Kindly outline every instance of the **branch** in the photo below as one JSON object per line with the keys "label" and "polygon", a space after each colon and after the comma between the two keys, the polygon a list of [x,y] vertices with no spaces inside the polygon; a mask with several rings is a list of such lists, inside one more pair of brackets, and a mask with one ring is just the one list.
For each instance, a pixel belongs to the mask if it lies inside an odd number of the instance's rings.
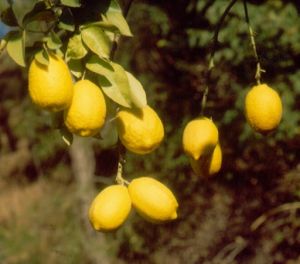
{"label": "branch", "polygon": [[246,22],[248,26],[249,35],[256,62],[256,71],[255,78],[257,82],[257,84],[260,84],[261,82],[261,73],[266,71],[261,68],[261,67],[257,51],[256,44],[253,31],[251,25],[250,26],[250,21],[248,13],[247,2],[246,0],[243,0],[244,9],[245,17]]}
{"label": "branch", "polygon": [[218,46],[218,41],[219,33],[226,17],[229,13],[231,9],[237,1],[238,0],[231,0],[231,1],[228,5],[224,11],[217,24],[215,28],[214,34],[213,37],[213,42],[211,47],[210,58],[207,72],[205,77],[206,81],[206,86],[203,94],[201,106],[201,115],[204,115],[205,105],[206,107],[207,98],[209,90],[209,86],[211,79],[211,72],[215,65],[214,64],[214,56]]}

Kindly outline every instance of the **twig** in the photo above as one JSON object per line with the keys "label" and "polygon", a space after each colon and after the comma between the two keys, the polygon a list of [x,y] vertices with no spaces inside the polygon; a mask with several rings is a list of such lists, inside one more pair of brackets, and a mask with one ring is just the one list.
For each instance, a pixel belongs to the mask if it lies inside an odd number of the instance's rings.
{"label": "twig", "polygon": [[275,208],[274,208],[258,217],[251,225],[251,230],[254,231],[260,227],[267,219],[269,217],[275,214],[277,214],[284,211],[292,211],[300,209],[300,202],[291,202],[293,203],[289,203],[283,204]]}
{"label": "twig", "polygon": [[205,78],[206,80],[206,86],[203,94],[201,106],[201,115],[204,115],[204,111],[206,106],[207,98],[209,90],[209,85],[211,81],[211,72],[215,65],[214,64],[214,56],[218,46],[218,38],[220,30],[223,24],[226,17],[230,11],[231,9],[237,1],[238,0],[231,0],[231,1],[228,5],[224,11],[217,24],[214,33],[213,37],[213,41],[210,54],[210,58],[208,66],[208,70],[207,70]]}
{"label": "twig", "polygon": [[243,0],[244,11],[245,15],[245,19],[248,26],[249,35],[256,62],[256,69],[255,78],[257,82],[257,84],[261,84],[261,73],[266,71],[263,68],[262,70],[260,63],[257,51],[255,39],[253,30],[250,24],[250,22],[247,5],[247,0]]}

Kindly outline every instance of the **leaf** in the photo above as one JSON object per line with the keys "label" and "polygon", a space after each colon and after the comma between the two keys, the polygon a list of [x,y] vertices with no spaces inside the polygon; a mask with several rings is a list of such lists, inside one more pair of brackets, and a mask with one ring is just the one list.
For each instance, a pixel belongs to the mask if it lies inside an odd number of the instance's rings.
{"label": "leaf", "polygon": [[72,60],[72,59],[68,61],[68,66],[71,72],[76,78],[80,78],[82,75],[82,71],[83,73],[84,68],[81,61],[79,60]]}
{"label": "leaf", "polygon": [[66,55],[67,58],[76,59],[80,59],[84,57],[87,53],[87,51],[82,41],[81,36],[80,34],[74,34],[69,40],[67,48]]}
{"label": "leaf", "polygon": [[70,132],[69,131],[66,127],[63,126],[60,130],[61,135],[64,142],[69,146],[71,146],[71,145],[73,141],[73,134]]}
{"label": "leaf", "polygon": [[36,53],[34,57],[39,63],[43,65],[48,66],[49,62],[49,56],[45,49],[42,49]]}
{"label": "leaf", "polygon": [[141,108],[145,107],[147,104],[147,100],[145,91],[142,85],[131,73],[126,71],[126,74],[129,82],[130,90],[131,101],[136,107]]}
{"label": "leaf", "polygon": [[8,33],[6,37],[7,41],[7,46],[6,46],[9,56],[18,64],[23,67],[27,66],[26,65],[25,60],[25,31],[12,31]]}
{"label": "leaf", "polygon": [[35,5],[37,5],[38,1],[39,0],[34,0],[30,1],[12,1],[12,8],[17,19],[19,23],[17,24],[22,25],[23,25],[23,20],[26,14],[30,12],[34,9]]}
{"label": "leaf", "polygon": [[83,28],[81,32],[82,39],[83,41],[88,47],[92,52],[96,53],[99,57],[108,58],[109,56],[111,44],[109,37],[105,34],[103,30],[99,27],[92,26],[92,27]]}
{"label": "leaf", "polygon": [[9,7],[2,12],[0,18],[1,16],[1,21],[5,24],[9,26],[15,27],[13,26],[18,26],[18,22],[16,17],[13,11],[12,7]]}
{"label": "leaf", "polygon": [[62,13],[59,19],[59,22],[58,27],[61,29],[73,32],[75,30],[74,19],[74,18],[69,8],[64,8],[62,11]]}
{"label": "leaf", "polygon": [[93,55],[88,61],[86,65],[86,68],[93,72],[99,74],[98,78],[98,82],[101,87],[103,91],[110,99],[119,104],[125,107],[131,107],[130,93],[130,89],[129,84],[125,70],[119,65],[115,63],[106,61],[99,58]]}
{"label": "leaf", "polygon": [[34,23],[38,22],[40,23],[41,21],[47,23],[54,22],[56,19],[55,13],[50,9],[48,8],[44,2],[39,2],[35,4],[33,8],[30,12],[26,13],[22,21],[22,24],[26,29],[30,28],[31,24]]}
{"label": "leaf", "polygon": [[120,32],[123,35],[128,36],[132,36],[132,34],[131,32],[128,24],[122,13],[122,11],[120,7],[116,1],[114,0],[112,0],[109,8],[105,15],[107,21],[116,26],[116,27]]}
{"label": "leaf", "polygon": [[66,5],[64,6],[75,7],[80,7],[81,5],[80,0],[61,0],[61,4]]}
{"label": "leaf", "polygon": [[49,37],[47,37],[47,47],[50,49],[54,50],[58,49],[62,46],[62,42],[58,35],[53,31],[51,31],[49,35]]}

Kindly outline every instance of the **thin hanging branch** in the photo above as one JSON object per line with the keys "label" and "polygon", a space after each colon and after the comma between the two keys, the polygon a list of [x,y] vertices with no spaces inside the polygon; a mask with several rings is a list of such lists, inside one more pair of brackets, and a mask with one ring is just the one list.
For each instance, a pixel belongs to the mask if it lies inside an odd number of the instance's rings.
{"label": "thin hanging branch", "polygon": [[211,81],[211,72],[215,65],[214,64],[214,59],[215,51],[216,53],[218,47],[219,41],[218,42],[219,33],[226,17],[229,13],[231,9],[238,0],[231,0],[231,1],[228,5],[224,11],[217,24],[215,28],[214,34],[213,36],[211,49],[209,62],[208,67],[205,78],[206,82],[206,86],[203,94],[201,106],[201,115],[204,115],[204,111],[206,106],[207,98],[209,90],[209,85]]}
{"label": "thin hanging branch", "polygon": [[247,1],[245,0],[243,0],[244,11],[245,15],[245,19],[248,26],[249,35],[253,51],[256,62],[256,69],[255,78],[257,82],[257,84],[261,84],[261,73],[266,71],[262,69],[261,66],[257,51],[255,39],[253,30],[250,24],[250,22],[247,5]]}

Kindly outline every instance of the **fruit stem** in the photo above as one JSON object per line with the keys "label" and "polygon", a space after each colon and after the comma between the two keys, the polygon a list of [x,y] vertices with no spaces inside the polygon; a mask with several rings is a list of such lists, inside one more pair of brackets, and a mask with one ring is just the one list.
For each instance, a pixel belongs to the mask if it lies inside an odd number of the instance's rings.
{"label": "fruit stem", "polygon": [[6,47],[7,43],[8,42],[4,39],[1,39],[0,42],[0,56]]}
{"label": "fruit stem", "polygon": [[228,5],[224,11],[217,24],[216,25],[212,41],[210,56],[208,67],[205,77],[206,82],[206,86],[204,91],[203,94],[201,106],[201,114],[203,117],[206,105],[209,88],[211,80],[211,73],[213,68],[215,67],[214,62],[214,57],[215,53],[217,50],[219,42],[218,39],[219,33],[222,26],[226,17],[230,11],[231,9],[237,1],[238,0],[231,0],[231,1]]}
{"label": "fruit stem", "polygon": [[116,178],[116,182],[121,185],[129,185],[129,182],[123,178],[122,173],[123,175],[123,165],[121,160],[119,160],[118,165],[117,175]]}
{"label": "fruit stem", "polygon": [[254,55],[256,62],[256,69],[255,78],[257,82],[258,85],[261,84],[261,73],[264,72],[265,72],[265,70],[261,68],[261,67],[257,51],[257,49],[253,30],[250,24],[250,22],[247,5],[247,0],[243,0],[243,4],[244,8],[245,18],[248,28],[250,40],[254,54]]}

